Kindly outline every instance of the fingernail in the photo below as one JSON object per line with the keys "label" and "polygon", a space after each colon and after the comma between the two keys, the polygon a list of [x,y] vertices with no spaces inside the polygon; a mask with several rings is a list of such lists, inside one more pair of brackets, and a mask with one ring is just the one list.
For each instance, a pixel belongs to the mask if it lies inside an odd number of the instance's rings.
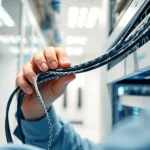
{"label": "fingernail", "polygon": [[27,94],[31,94],[32,93],[32,89],[31,88],[27,88],[25,89]]}
{"label": "fingernail", "polygon": [[66,84],[68,84],[75,79],[71,79],[67,81]]}
{"label": "fingernail", "polygon": [[57,68],[57,64],[56,61],[51,61],[50,65],[51,69],[56,69]]}
{"label": "fingernail", "polygon": [[35,77],[36,76],[32,76],[31,80],[33,81],[34,84]]}
{"label": "fingernail", "polygon": [[63,62],[65,63],[69,63],[71,62],[67,59],[64,59]]}
{"label": "fingernail", "polygon": [[41,66],[42,70],[44,71],[48,70],[48,67],[46,63],[42,63]]}

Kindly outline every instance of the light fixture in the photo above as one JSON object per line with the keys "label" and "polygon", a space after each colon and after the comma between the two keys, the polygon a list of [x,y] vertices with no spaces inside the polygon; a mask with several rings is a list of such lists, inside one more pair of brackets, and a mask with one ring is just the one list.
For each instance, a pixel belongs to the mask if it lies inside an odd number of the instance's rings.
{"label": "light fixture", "polygon": [[68,27],[71,28],[76,28],[74,27],[82,28],[84,27],[89,28],[93,28],[95,25],[97,21],[99,16],[100,10],[98,7],[94,7],[90,8],[90,12],[89,9],[87,7],[83,7],[79,9],[78,7],[70,7],[68,10]]}
{"label": "light fixture", "polygon": [[[32,47],[32,51],[28,48],[24,47],[23,49],[23,53],[26,55],[33,54],[31,53],[36,53],[38,51],[37,48],[38,47]],[[10,46],[9,49],[10,52],[17,55],[18,53],[19,55],[20,50],[19,52],[19,47],[17,46]]]}
{"label": "light fixture", "polygon": [[19,50],[17,46],[10,46],[9,49],[10,52],[16,55],[19,54]]}
{"label": "light fixture", "polygon": [[66,39],[66,44],[69,45],[85,45],[87,43],[88,39],[86,36],[67,36]]}
{"label": "light fixture", "polygon": [[122,86],[121,85],[118,89],[118,95],[120,96],[124,95],[124,87]]}
{"label": "light fixture", "polygon": [[66,44],[68,45],[72,45],[74,40],[73,36],[67,36],[66,39]]}
{"label": "light fixture", "polygon": [[87,43],[88,39],[86,36],[84,36],[80,38],[80,43],[81,45],[85,45]]}
{"label": "light fixture", "polygon": [[88,28],[93,28],[95,26],[96,22],[97,21],[99,16],[100,10],[98,7],[92,7],[89,12],[86,22],[85,27]]}
{"label": "light fixture", "polygon": [[[18,35],[16,36],[8,35],[0,35],[0,42],[4,44],[12,44],[16,45],[20,43],[21,39],[22,38]],[[24,36],[23,40],[23,44],[26,44],[27,42],[27,40]]]}
{"label": "light fixture", "polygon": [[77,27],[79,28],[83,28],[87,17],[88,9],[89,8],[83,7],[80,9],[79,19],[78,17]]}
{"label": "light fixture", "polygon": [[66,49],[65,49],[67,54],[70,55],[78,55],[78,56],[82,55],[83,51],[83,48],[81,47],[66,47]]}
{"label": "light fixture", "polygon": [[0,36],[0,42],[5,44],[9,44],[8,36],[6,34],[5,36],[1,35]]}
{"label": "light fixture", "polygon": [[17,38],[14,36],[10,35],[9,37],[8,35],[9,42],[12,44],[18,44]]}
{"label": "light fixture", "polygon": [[7,12],[4,7],[1,6],[0,9],[0,20],[2,23],[4,25],[8,27],[14,27],[16,25],[12,18],[11,17]]}
{"label": "light fixture", "polygon": [[68,27],[71,28],[75,28],[76,26],[77,21],[79,13],[79,8],[75,7],[70,7],[68,10]]}

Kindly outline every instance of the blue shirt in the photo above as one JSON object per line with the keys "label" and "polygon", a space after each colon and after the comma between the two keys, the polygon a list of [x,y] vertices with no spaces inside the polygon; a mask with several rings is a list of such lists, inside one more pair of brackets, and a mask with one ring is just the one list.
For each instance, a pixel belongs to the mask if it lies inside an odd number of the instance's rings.
{"label": "blue shirt", "polygon": [[[65,121],[56,115],[54,108],[55,107],[51,107],[51,109],[49,113],[51,120],[53,132],[53,139],[52,143],[51,150],[150,150],[150,113],[146,113],[142,115],[139,119],[133,120],[129,120],[127,121],[125,120],[117,125],[109,137],[103,143],[99,144],[97,144],[93,142],[86,139],[81,138],[79,134],[77,134],[70,124],[69,122]],[[9,150],[42,150],[47,148],[47,147],[49,136],[47,121],[45,117],[37,121],[28,121],[22,120],[22,124],[23,132],[25,136],[26,140],[26,144],[19,145],[13,144],[8,144],[0,147],[0,149]],[[19,137],[18,130],[16,127],[15,134],[19,139]]]}

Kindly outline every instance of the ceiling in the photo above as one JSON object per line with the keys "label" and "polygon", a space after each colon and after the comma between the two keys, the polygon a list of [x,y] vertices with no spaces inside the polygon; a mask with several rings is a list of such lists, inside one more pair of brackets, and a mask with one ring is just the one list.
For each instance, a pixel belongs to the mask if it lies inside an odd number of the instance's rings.
{"label": "ceiling", "polygon": [[2,5],[9,14],[16,24],[14,27],[8,28],[10,27],[6,27],[4,26],[0,27],[0,34],[7,35],[18,35],[19,33],[19,27],[18,27],[20,23],[19,18],[20,20],[20,16],[21,10],[20,12],[21,8],[21,4],[19,0],[2,0]]}
{"label": "ceiling", "polygon": [[[100,45],[99,46],[100,32],[98,22],[98,20],[96,24],[93,29],[81,28],[74,28],[72,29],[67,27],[68,15],[68,8],[71,7],[80,7],[78,8],[85,7],[89,8],[94,7],[100,7],[101,3],[101,0],[62,0],[61,5],[61,13],[59,14],[55,13],[56,21],[57,25],[55,27],[59,29],[61,34],[62,42],[59,46],[66,48],[68,46],[66,43],[66,38],[68,35],[75,36],[86,36],[88,40],[86,44],[83,46],[82,46],[83,50],[83,54],[80,56],[78,56],[82,58],[85,57],[91,59],[98,56],[99,55],[99,51]],[[4,27],[0,27],[0,33],[6,35],[18,35],[19,31],[19,27],[18,29],[20,22],[19,22],[21,3],[20,5],[20,0],[12,0],[14,1],[7,0],[3,0],[2,3],[2,4],[16,23],[16,26],[12,28]],[[50,0],[32,0],[33,3],[31,3],[31,0],[29,0],[30,4],[39,23],[42,19],[41,18],[44,13],[39,15],[39,13],[36,8],[40,6],[37,6],[35,2],[36,1],[37,3],[37,1],[47,6],[47,9],[51,10],[50,4]],[[48,39],[47,37],[48,42],[52,40],[50,35],[49,33]],[[71,46],[73,47],[80,47],[81,45],[76,45],[78,44]]]}

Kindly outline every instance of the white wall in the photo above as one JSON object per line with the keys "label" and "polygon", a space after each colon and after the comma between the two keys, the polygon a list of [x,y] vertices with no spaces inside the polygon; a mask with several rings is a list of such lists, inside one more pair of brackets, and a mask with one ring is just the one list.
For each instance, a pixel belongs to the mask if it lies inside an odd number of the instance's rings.
{"label": "white wall", "polygon": [[[13,55],[9,53],[8,49],[9,48],[5,46],[5,47],[0,46],[0,102],[0,115],[1,113],[0,120],[0,145],[6,143],[5,132],[4,128],[5,122],[4,124],[5,118],[6,104],[10,95],[15,88],[15,79],[17,72],[17,60],[16,56]],[[11,108],[10,115],[9,115],[11,127],[11,128],[13,132],[14,126],[14,116],[15,106],[16,102],[15,104],[14,100]]]}

